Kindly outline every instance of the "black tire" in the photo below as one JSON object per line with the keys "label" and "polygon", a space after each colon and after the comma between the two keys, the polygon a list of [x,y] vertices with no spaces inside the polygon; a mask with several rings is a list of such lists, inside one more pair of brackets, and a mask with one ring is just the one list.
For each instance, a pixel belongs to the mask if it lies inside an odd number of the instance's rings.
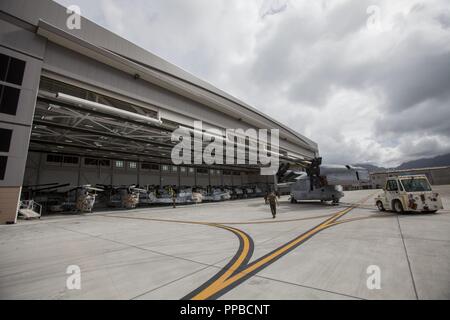
{"label": "black tire", "polygon": [[297,203],[297,200],[293,197],[292,196],[290,201],[292,204]]}
{"label": "black tire", "polygon": [[385,209],[383,205],[382,200],[381,202],[380,200],[376,202],[376,205],[379,211],[381,212],[385,211]]}
{"label": "black tire", "polygon": [[433,210],[431,211],[427,211],[427,213],[434,214],[438,211],[437,210]]}
{"label": "black tire", "polygon": [[399,200],[395,200],[393,203],[393,208],[396,213],[400,214],[404,213],[403,205],[402,204]]}

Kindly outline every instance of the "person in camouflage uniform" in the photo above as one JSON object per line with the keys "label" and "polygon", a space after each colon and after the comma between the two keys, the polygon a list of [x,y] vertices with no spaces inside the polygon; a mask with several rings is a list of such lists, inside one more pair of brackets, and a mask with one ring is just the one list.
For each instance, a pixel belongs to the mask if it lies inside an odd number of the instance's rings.
{"label": "person in camouflage uniform", "polygon": [[278,201],[276,193],[273,191],[267,196],[267,200],[270,206],[271,212],[274,219],[275,219],[276,215],[276,208],[278,204]]}
{"label": "person in camouflage uniform", "polygon": [[176,208],[176,204],[177,194],[176,189],[174,187],[170,187],[169,191],[172,197],[173,208]]}

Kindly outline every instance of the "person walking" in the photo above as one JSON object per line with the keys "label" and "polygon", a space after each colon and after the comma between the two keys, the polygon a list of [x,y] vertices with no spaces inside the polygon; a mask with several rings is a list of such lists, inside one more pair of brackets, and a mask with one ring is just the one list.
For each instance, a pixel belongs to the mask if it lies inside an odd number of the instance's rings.
{"label": "person walking", "polygon": [[273,190],[268,196],[267,198],[270,206],[271,211],[273,218],[274,220],[276,216],[276,208],[278,204],[278,201],[276,193]]}
{"label": "person walking", "polygon": [[176,205],[177,193],[175,188],[171,188],[172,190],[172,194],[173,208],[176,208]]}

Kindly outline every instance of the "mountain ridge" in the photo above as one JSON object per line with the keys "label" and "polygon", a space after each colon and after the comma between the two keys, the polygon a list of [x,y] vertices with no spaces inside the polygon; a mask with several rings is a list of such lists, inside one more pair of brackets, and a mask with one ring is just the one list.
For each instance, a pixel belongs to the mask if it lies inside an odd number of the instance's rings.
{"label": "mountain ridge", "polygon": [[446,166],[450,166],[450,153],[446,154],[428,158],[421,158],[405,162],[396,167],[387,168],[385,167],[381,167],[368,163],[364,164],[364,163],[355,164],[353,165],[365,168],[369,170],[369,172],[381,171],[392,170],[399,170],[420,168],[439,167]]}

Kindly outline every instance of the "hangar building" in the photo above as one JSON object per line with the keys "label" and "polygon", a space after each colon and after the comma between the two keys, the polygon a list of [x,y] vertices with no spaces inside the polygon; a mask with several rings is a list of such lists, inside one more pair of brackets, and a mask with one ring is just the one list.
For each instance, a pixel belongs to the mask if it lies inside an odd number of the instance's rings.
{"label": "hangar building", "polygon": [[82,17],[80,28],[72,28],[66,23],[71,13],[61,5],[47,0],[1,0],[0,6],[0,223],[15,223],[22,187],[52,183],[68,183],[73,186],[86,184],[191,185],[240,185],[270,181],[270,177],[259,175],[259,167],[249,165],[173,166],[170,157],[172,147],[171,132],[181,126],[192,129],[194,121],[202,120],[204,128],[215,128],[225,132],[225,128],[274,128],[280,130],[280,160],[293,162],[309,160],[318,156],[317,144],[252,107],[113,33]]}
{"label": "hangar building", "polygon": [[450,166],[443,166],[441,167],[418,168],[410,169],[397,169],[387,170],[374,172],[370,173],[371,184],[372,188],[376,188],[377,189],[385,187],[386,183],[388,177],[394,176],[411,175],[426,175],[429,182],[433,185],[450,185]]}

